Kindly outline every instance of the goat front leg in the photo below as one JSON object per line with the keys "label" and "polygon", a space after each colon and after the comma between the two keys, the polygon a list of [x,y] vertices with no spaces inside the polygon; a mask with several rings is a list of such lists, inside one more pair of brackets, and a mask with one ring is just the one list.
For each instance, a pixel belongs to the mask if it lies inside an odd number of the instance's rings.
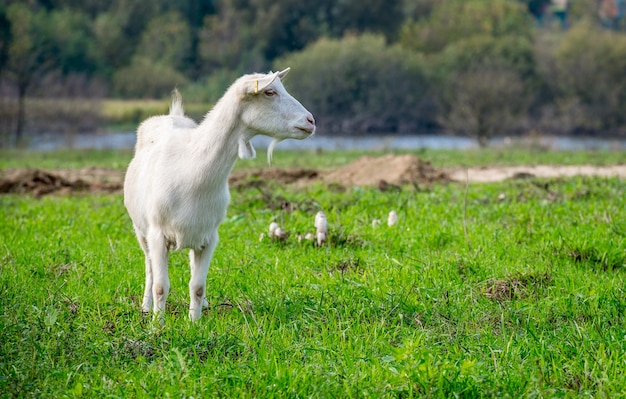
{"label": "goat front leg", "polygon": [[203,305],[207,307],[206,296],[206,281],[209,267],[213,252],[218,242],[218,236],[217,231],[214,231],[206,246],[198,250],[191,250],[190,253],[191,278],[189,283],[190,297],[189,317],[192,321],[196,321],[201,317]]}
{"label": "goat front leg", "polygon": [[148,233],[147,242],[150,258],[150,264],[152,273],[152,284],[153,306],[154,318],[159,317],[162,322],[166,306],[166,302],[170,287],[168,272],[168,251],[163,234],[157,230],[151,229]]}

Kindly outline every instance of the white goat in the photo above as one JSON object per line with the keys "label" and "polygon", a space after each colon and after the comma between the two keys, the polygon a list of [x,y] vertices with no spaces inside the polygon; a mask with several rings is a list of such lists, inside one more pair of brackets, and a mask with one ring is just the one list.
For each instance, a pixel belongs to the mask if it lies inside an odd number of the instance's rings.
{"label": "white goat", "polygon": [[138,127],[135,154],[128,168],[124,184],[124,203],[132,220],[139,243],[145,254],[146,279],[142,306],[143,312],[149,312],[152,306],[155,316],[163,314],[170,286],[168,274],[168,251],[186,248],[190,249],[191,278],[189,284],[190,298],[189,315],[192,320],[198,320],[206,303],[206,280],[210,261],[218,240],[217,228],[225,216],[230,197],[228,186],[228,176],[237,158],[254,158],[256,154],[249,140],[256,135],[264,135],[274,138],[268,156],[276,143],[287,138],[303,139],[315,134],[315,122],[312,115],[286,91],[281,81],[288,73],[289,67],[279,73],[245,75],[237,79],[199,125],[185,116],[180,95],[176,92],[168,115],[151,117]]}

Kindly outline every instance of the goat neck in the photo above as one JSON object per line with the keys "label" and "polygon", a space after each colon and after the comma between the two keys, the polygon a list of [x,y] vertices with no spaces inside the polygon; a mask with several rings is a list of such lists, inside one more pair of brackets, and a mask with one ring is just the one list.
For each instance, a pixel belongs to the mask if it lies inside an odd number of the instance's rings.
{"label": "goat neck", "polygon": [[240,144],[242,140],[247,143],[250,138],[250,134],[240,119],[240,101],[233,89],[227,91],[214,107],[205,117],[203,121],[194,129],[191,144],[195,149],[190,153],[197,158],[193,164],[205,170],[204,177],[209,178],[214,181],[221,179],[226,180],[238,157]]}

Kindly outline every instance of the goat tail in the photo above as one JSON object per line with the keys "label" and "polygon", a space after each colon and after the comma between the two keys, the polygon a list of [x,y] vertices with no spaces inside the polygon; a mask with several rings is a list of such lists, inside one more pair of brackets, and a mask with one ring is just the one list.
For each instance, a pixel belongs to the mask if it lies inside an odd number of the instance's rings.
{"label": "goat tail", "polygon": [[184,117],[184,113],[182,96],[177,88],[175,88],[172,92],[172,104],[171,102],[169,114],[171,116],[177,116]]}
{"label": "goat tail", "polygon": [[[163,131],[176,128],[191,128],[196,126],[195,122],[190,119],[185,117],[184,113],[182,96],[177,88],[172,91],[172,100],[169,112],[169,118],[166,116],[156,116],[147,119],[139,125],[137,132],[136,151],[148,146],[153,143],[157,142]],[[164,117],[170,121],[163,121]]]}

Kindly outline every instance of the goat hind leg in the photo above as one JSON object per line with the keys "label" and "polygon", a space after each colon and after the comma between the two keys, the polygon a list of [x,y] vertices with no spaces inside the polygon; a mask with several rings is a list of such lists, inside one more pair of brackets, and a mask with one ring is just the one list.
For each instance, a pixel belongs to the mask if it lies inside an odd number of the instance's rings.
{"label": "goat hind leg", "polygon": [[149,252],[147,242],[145,237],[137,233],[137,238],[145,256],[145,285],[143,298],[142,305],[142,311],[145,313],[149,313],[151,309],[153,296],[152,295],[152,287],[153,281],[152,270]]}
{"label": "goat hind leg", "polygon": [[152,279],[153,311],[155,316],[163,317],[170,286],[168,274],[168,251],[164,237],[160,231],[156,230],[149,230],[147,238],[147,244],[149,250]]}

